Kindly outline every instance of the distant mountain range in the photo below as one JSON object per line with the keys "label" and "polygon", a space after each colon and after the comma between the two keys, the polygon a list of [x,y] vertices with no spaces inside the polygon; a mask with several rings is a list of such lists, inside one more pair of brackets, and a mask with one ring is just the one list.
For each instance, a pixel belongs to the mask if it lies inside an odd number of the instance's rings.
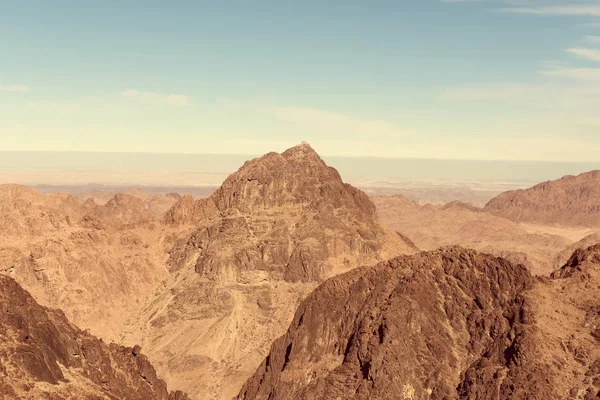
{"label": "distant mountain range", "polygon": [[[84,185],[89,184],[163,186],[219,186],[223,180],[253,155],[122,153],[51,152],[12,152],[0,151],[0,182],[6,182],[33,185]],[[337,169],[345,181],[361,187],[466,187],[501,191],[530,186],[538,182],[600,168],[600,163],[511,161],[490,161],[380,158],[323,157],[326,162]]]}

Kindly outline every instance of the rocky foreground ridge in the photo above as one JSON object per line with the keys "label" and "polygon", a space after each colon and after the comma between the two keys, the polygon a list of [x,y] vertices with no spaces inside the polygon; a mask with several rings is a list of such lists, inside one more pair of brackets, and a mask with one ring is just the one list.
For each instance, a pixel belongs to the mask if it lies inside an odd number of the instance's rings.
{"label": "rocky foreground ridge", "polygon": [[372,399],[415,399],[470,398],[476,395],[480,398],[504,398],[511,394],[515,383],[524,384],[520,374],[510,374],[510,366],[521,362],[524,357],[521,350],[528,316],[524,309],[523,293],[533,285],[532,277],[523,266],[516,266],[505,260],[456,247],[414,255],[399,257],[372,267],[361,268],[327,281],[305,300],[298,310],[287,334],[275,342],[269,355],[240,393],[239,399]]}
{"label": "rocky foreground ridge", "polygon": [[269,354],[238,395],[238,399],[521,399],[594,399],[600,397],[600,301],[597,295],[600,285],[600,245],[584,250],[578,250],[568,263],[550,279],[534,279],[525,268],[503,259],[456,247],[445,248],[412,256],[402,256],[375,266],[357,269],[329,280],[319,287],[301,304],[287,333],[274,342]]}
{"label": "rocky foreground ridge", "polygon": [[0,399],[25,399],[37,400],[41,399],[64,400],[68,399],[123,400],[186,400],[187,396],[180,391],[168,393],[166,384],[158,378],[154,369],[139,347],[127,348],[113,344],[109,345],[69,323],[62,311],[42,307],[10,277],[0,274]]}

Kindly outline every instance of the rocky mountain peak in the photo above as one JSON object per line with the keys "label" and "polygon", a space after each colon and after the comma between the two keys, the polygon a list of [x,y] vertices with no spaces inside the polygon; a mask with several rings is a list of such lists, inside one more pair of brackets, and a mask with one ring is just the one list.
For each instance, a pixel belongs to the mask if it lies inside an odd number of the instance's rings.
{"label": "rocky mountain peak", "polygon": [[[361,257],[377,257],[388,237],[377,221],[374,205],[365,193],[343,182],[339,172],[327,165],[307,143],[303,143],[280,154],[272,152],[247,162],[236,172],[230,175],[223,184],[210,198],[194,201],[189,196],[182,199],[165,215],[165,222],[172,223],[185,220],[197,222],[198,230],[189,237],[186,244],[181,244],[171,252],[171,269],[177,270],[188,261],[195,260],[197,273],[216,279],[231,279],[250,271],[261,271],[276,279],[291,281],[319,281],[329,274],[332,264],[329,259],[335,258],[348,269]],[[403,250],[413,249],[411,245],[402,241],[400,236],[394,236],[396,242],[402,242]]]}
{"label": "rocky mountain peak", "polygon": [[285,159],[292,160],[299,162],[301,161],[306,162],[314,162],[318,163],[325,164],[317,153],[307,142],[304,141],[299,144],[283,152],[282,155]]}
{"label": "rocky mountain peak", "polygon": [[229,176],[220,188],[211,197],[221,212],[230,208],[237,208],[245,212],[258,208],[282,207],[286,205],[301,204],[306,204],[324,199],[331,201],[338,197],[346,198],[356,191],[345,186],[338,172],[333,168],[329,167],[309,145],[305,143],[291,148],[280,154],[272,152],[261,157],[247,162],[235,173]]}

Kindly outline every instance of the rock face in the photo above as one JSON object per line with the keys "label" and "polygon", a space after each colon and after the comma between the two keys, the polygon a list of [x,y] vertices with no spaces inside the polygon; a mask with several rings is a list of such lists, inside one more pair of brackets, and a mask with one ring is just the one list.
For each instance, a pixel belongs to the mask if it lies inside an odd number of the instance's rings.
{"label": "rock face", "polygon": [[600,266],[600,243],[584,249],[580,248],[576,250],[564,266],[560,269],[554,272],[551,276],[552,278],[557,279],[572,277],[576,275],[588,275]]}
{"label": "rock face", "polygon": [[600,244],[584,249],[578,249],[563,267],[552,274],[552,279],[541,282],[527,295],[527,301],[535,318],[538,331],[532,339],[538,344],[538,353],[536,358],[543,367],[542,372],[552,382],[553,395],[547,398],[596,399],[600,397],[600,300],[598,293],[600,286]]}
{"label": "rock face", "polygon": [[124,339],[128,343],[141,343],[159,372],[171,386],[183,389],[193,397],[204,399],[231,399],[264,358],[272,341],[285,332],[300,300],[326,278],[364,264],[372,264],[396,255],[416,252],[414,245],[400,235],[385,229],[378,222],[374,205],[364,193],[344,183],[336,170],[327,166],[309,145],[302,144],[280,154],[272,153],[247,162],[208,198],[195,201],[190,197],[183,197],[164,217],[165,228],[189,229],[187,234],[173,236],[167,263],[171,277],[155,292],[150,293],[140,314],[132,318]]}
{"label": "rock face", "polygon": [[238,395],[239,399],[442,399],[596,399],[600,397],[600,300],[597,293],[600,283],[600,244],[575,252],[567,263],[550,278],[532,278],[525,268],[502,259],[455,247],[398,258],[332,278],[319,287],[300,306],[287,333],[274,342],[269,354]]}
{"label": "rock face", "polygon": [[185,195],[176,202],[165,214],[163,218],[163,222],[168,225],[196,224],[202,221],[217,218],[219,212],[214,203],[211,199],[202,199],[194,200],[191,195]]}
{"label": "rock face", "polygon": [[[189,197],[184,197],[166,214],[166,223],[194,223],[200,226],[193,235],[172,252],[171,267],[176,269],[194,260],[196,272],[213,280],[235,280],[246,274],[259,273],[275,279],[283,279],[289,282],[302,282],[320,281],[336,273],[337,264],[346,264],[346,269],[357,264],[352,258],[375,255],[382,250],[389,237],[377,222],[375,206],[364,193],[343,182],[335,168],[328,167],[308,144],[304,143],[280,154],[274,153],[246,162],[240,170],[230,176],[210,198],[194,201]],[[401,238],[395,238],[397,243],[403,246]]]}
{"label": "rock face", "polygon": [[188,397],[181,392],[168,393],[166,384],[156,376],[156,372],[145,356],[139,353],[139,347],[134,349],[105,343],[70,324],[62,312],[42,307],[10,277],[0,275],[0,399],[51,399],[55,400],[76,398],[95,399],[121,399],[142,400],[155,399],[184,400]]}
{"label": "rock face", "polygon": [[239,394],[238,399],[410,399],[475,398],[498,399],[514,398],[547,399],[548,392],[533,378],[528,382],[512,368],[524,359],[522,348],[529,316],[524,307],[523,293],[533,285],[533,280],[525,268],[501,259],[456,247],[417,255],[399,257],[372,267],[362,268],[328,280],[306,299],[299,308],[288,332],[274,343],[268,356]]}
{"label": "rock face", "polygon": [[485,210],[491,213],[516,221],[520,221],[550,224],[558,224],[568,226],[577,226],[596,227],[600,226],[600,171],[592,171],[576,176],[567,176],[559,180],[544,182],[529,189],[506,192],[493,199],[486,205]]}
{"label": "rock face", "polygon": [[580,240],[576,242],[564,249],[556,256],[555,261],[555,269],[558,269],[562,267],[567,264],[572,255],[578,250],[585,250],[592,246],[600,243],[600,233],[591,233]]}

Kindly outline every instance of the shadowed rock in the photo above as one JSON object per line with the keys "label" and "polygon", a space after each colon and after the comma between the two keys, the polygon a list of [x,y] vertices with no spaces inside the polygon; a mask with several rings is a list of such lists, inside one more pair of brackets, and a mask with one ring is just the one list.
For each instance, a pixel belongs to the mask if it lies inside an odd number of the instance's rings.
{"label": "shadowed rock", "polygon": [[70,324],[62,312],[42,307],[10,277],[0,275],[0,393],[12,399],[29,398],[67,399],[71,398],[144,400],[153,399],[186,400],[187,396],[180,392],[168,393],[166,384],[156,376],[156,372],[145,356],[139,353],[139,348],[132,349],[113,344],[107,345],[102,341]]}

